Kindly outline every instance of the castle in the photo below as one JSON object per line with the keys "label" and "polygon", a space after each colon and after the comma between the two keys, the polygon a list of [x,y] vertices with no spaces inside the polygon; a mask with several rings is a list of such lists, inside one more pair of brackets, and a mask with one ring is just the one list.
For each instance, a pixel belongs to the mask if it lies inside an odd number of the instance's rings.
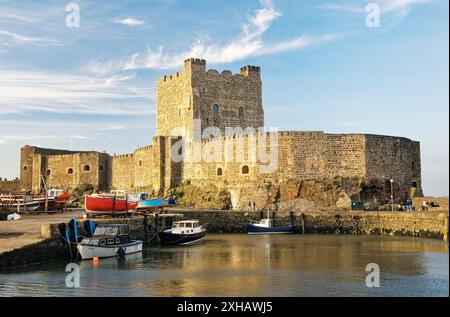
{"label": "castle", "polygon": [[[131,154],[115,156],[97,152],[76,152],[46,149],[26,145],[21,150],[20,189],[40,192],[43,188],[43,178],[49,187],[74,188],[81,184],[91,184],[100,189],[122,189],[137,192],[150,192],[161,194],[172,188],[186,184],[207,190],[213,187],[226,192],[233,208],[244,210],[265,208],[269,205],[299,199],[323,201],[327,205],[348,206],[353,201],[379,201],[390,197],[390,179],[394,179],[395,200],[405,199],[409,196],[422,195],[421,174],[420,143],[406,138],[363,134],[327,134],[323,132],[261,132],[264,122],[261,73],[260,67],[244,66],[237,75],[229,71],[206,70],[206,60],[187,59],[182,71],[159,79],[157,83],[157,136],[153,137],[151,145],[137,149]],[[273,155],[265,160],[252,150],[256,142]],[[228,126],[244,134],[236,135],[226,135]],[[272,159],[276,163],[269,172],[263,168],[273,164]],[[206,153],[212,153],[213,159],[202,157]],[[214,153],[220,147],[226,150]]]}

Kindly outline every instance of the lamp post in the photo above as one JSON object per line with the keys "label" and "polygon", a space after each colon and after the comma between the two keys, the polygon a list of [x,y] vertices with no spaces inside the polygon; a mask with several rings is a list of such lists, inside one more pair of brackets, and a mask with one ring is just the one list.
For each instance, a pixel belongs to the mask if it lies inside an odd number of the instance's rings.
{"label": "lamp post", "polygon": [[394,210],[394,200],[393,185],[394,181],[391,177],[390,181],[391,191],[391,209],[393,213]]}

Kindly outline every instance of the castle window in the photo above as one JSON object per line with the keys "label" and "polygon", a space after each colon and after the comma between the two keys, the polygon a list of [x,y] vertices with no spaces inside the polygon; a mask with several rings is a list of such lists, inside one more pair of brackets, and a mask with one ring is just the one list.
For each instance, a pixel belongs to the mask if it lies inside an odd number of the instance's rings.
{"label": "castle window", "polygon": [[223,175],[223,171],[222,168],[218,168],[217,171],[217,176],[222,176]]}
{"label": "castle window", "polygon": [[242,174],[247,175],[245,174],[249,174],[249,167],[246,165],[242,167]]}
{"label": "castle window", "polygon": [[140,159],[139,164],[140,168],[142,165],[142,161]]}
{"label": "castle window", "polygon": [[244,120],[245,116],[245,111],[243,106],[240,106],[238,110],[238,116],[240,120]]}
{"label": "castle window", "polygon": [[46,175],[49,176],[51,175],[51,171],[49,168],[46,172]]}
{"label": "castle window", "polygon": [[25,164],[25,166],[23,166],[23,170],[26,171],[28,170],[28,168]]}
{"label": "castle window", "polygon": [[68,169],[68,173],[69,175],[73,174],[73,169],[71,168]]}
{"label": "castle window", "polygon": [[90,166],[88,165],[84,165],[83,169],[85,172],[90,171]]}
{"label": "castle window", "polygon": [[103,165],[100,165],[100,169],[99,167],[100,171],[103,171]]}
{"label": "castle window", "polygon": [[213,114],[214,118],[218,118],[219,116],[219,106],[218,104],[214,104],[212,108],[213,112]]}
{"label": "castle window", "polygon": [[412,163],[412,170],[414,171],[416,167],[415,164],[414,160]]}

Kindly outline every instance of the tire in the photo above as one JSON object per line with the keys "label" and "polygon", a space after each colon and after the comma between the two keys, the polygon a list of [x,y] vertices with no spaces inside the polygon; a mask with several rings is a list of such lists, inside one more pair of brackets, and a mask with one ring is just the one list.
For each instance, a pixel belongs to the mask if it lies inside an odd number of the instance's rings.
{"label": "tire", "polygon": [[119,256],[120,257],[122,258],[125,257],[126,253],[122,247],[120,248],[119,249],[117,253]]}

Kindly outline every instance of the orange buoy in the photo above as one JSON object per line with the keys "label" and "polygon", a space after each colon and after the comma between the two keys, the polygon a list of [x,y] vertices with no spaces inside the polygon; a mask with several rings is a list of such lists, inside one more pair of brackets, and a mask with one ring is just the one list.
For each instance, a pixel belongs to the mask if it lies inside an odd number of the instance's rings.
{"label": "orange buoy", "polygon": [[99,261],[99,258],[98,257],[94,257],[93,259],[93,263],[94,265],[98,265]]}

